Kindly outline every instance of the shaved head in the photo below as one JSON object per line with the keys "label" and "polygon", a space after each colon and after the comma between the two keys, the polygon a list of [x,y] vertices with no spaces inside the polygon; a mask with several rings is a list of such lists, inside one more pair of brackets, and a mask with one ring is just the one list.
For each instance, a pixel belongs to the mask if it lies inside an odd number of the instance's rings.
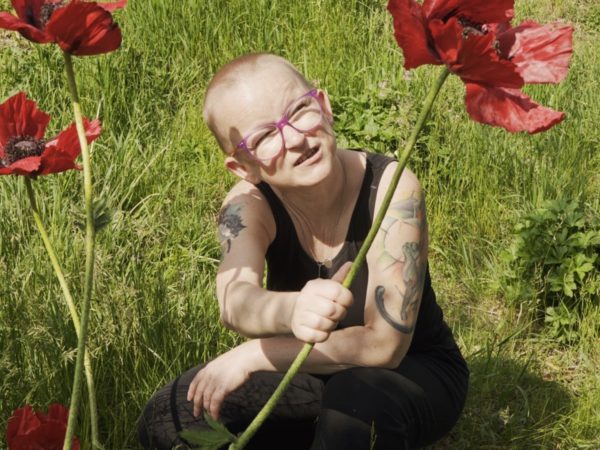
{"label": "shaved head", "polygon": [[205,98],[203,115],[206,123],[224,152],[228,153],[232,151],[230,139],[219,130],[218,124],[222,114],[218,105],[225,101],[243,99],[252,92],[254,86],[251,81],[259,80],[266,74],[272,75],[276,74],[284,80],[300,85],[307,90],[312,87],[302,74],[290,63],[283,58],[272,54],[262,53],[254,53],[241,56],[224,65],[214,76],[207,87]]}

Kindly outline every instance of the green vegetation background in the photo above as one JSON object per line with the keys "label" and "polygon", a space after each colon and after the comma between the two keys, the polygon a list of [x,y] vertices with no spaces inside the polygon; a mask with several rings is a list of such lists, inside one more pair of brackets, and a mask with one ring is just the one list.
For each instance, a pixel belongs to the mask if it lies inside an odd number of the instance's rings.
{"label": "green vegetation background", "polygon": [[[407,134],[436,70],[425,67],[407,74],[401,67],[403,57],[393,40],[390,19],[383,0],[309,0],[301,2],[278,0],[131,0],[125,11],[115,13],[124,35],[123,47],[114,54],[75,60],[85,114],[102,118],[105,130],[93,149],[96,191],[114,210],[113,220],[98,238],[96,282],[90,340],[98,392],[102,437],[108,449],[136,449],[136,417],[153,391],[187,368],[227,350],[239,340],[219,324],[213,281],[220,254],[214,223],[223,196],[234,180],[224,171],[220,153],[200,118],[205,84],[218,67],[240,53],[269,50],[287,57],[329,94],[337,106],[355,103],[339,100],[397,92],[397,100],[390,112],[397,119],[380,133],[396,132],[400,143]],[[538,86],[526,89],[537,101],[568,113],[565,123],[536,136],[514,135],[470,122],[464,110],[462,84],[454,77],[445,85],[411,164],[427,190],[430,226],[432,275],[440,302],[472,369],[471,388],[464,415],[452,433],[436,449],[549,449],[600,448],[600,353],[599,308],[586,307],[580,323],[578,343],[559,346],[540,325],[532,322],[532,313],[508,305],[499,287],[505,268],[498,255],[512,240],[512,226],[524,212],[552,198],[578,199],[598,211],[600,199],[600,89],[600,5],[594,0],[520,0],[516,6],[518,19],[529,17],[544,22],[557,18],[575,24],[576,49],[569,78],[558,87]],[[51,402],[69,403],[76,339],[57,283],[30,214],[22,179],[2,176],[0,185],[0,430],[4,430],[12,410],[28,402],[43,409]],[[60,55],[52,46],[37,47],[11,33],[0,32],[0,100],[22,89],[53,115],[50,132],[56,132],[72,121]],[[75,224],[81,217],[80,173],[39,178],[35,184],[46,222],[73,287],[75,297],[79,299],[84,253],[82,235]],[[88,417],[85,413],[78,434],[83,443],[89,442]],[[371,111],[335,111],[347,125],[345,114],[369,118]],[[0,10],[10,10],[8,0],[0,0]]]}

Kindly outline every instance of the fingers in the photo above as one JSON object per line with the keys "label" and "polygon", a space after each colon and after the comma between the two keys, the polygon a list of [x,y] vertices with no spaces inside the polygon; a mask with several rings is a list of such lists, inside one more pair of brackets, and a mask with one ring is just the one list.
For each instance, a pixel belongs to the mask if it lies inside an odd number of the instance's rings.
{"label": "fingers", "polygon": [[351,263],[346,263],[335,273],[333,280],[317,279],[309,281],[300,292],[296,300],[291,324],[291,328],[295,336],[299,339],[306,342],[321,342],[327,339],[330,332],[334,330],[338,322],[346,316],[347,310],[353,303],[352,292],[339,283],[346,275],[351,267]]}
{"label": "fingers", "polygon": [[332,330],[337,326],[337,322],[321,315],[313,312],[307,312],[304,317],[302,325],[318,330],[327,332]]}
{"label": "fingers", "polygon": [[201,377],[201,370],[195,376],[189,386],[187,396],[187,400],[193,402],[193,413],[194,417],[198,417],[200,415],[201,407],[203,404],[203,390],[200,385]]}
{"label": "fingers", "polygon": [[353,298],[350,290],[342,286],[339,282],[333,280],[319,279],[309,281],[301,292],[306,301],[306,297],[311,297],[310,305],[318,301],[318,299],[336,302],[342,306],[347,308],[352,304]]}
{"label": "fingers", "polygon": [[199,417],[203,409],[210,414],[213,418],[217,419],[218,417],[220,407],[224,395],[211,391],[210,384],[206,378],[211,376],[200,370],[195,376],[189,386],[187,396],[187,400],[193,402],[193,413],[194,417]]}
{"label": "fingers", "polygon": [[348,262],[344,263],[338,270],[331,278],[331,280],[336,281],[340,283],[344,283],[343,282],[350,270],[352,266],[352,263],[348,261]]}
{"label": "fingers", "polygon": [[338,294],[334,299],[335,303],[341,306],[345,310],[351,306],[353,302],[353,296],[350,290],[345,288],[344,287],[340,285],[340,290]]}
{"label": "fingers", "polygon": [[209,404],[207,408],[205,408],[213,419],[218,420],[219,418],[219,413],[225,397],[225,391],[215,391],[212,396]]}
{"label": "fingers", "polygon": [[326,302],[321,302],[315,305],[311,309],[311,311],[320,316],[335,322],[338,322],[344,318],[348,310],[336,301],[328,301]]}
{"label": "fingers", "polygon": [[328,339],[330,332],[319,330],[309,327],[301,325],[295,330],[295,336],[300,340],[307,343],[317,343],[326,341]]}

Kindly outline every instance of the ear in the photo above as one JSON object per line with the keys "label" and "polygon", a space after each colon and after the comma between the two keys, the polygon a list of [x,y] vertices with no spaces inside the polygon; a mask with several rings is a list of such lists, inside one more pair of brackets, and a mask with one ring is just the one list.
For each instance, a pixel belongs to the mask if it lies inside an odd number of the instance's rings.
{"label": "ear", "polygon": [[253,184],[258,184],[261,180],[258,169],[253,165],[251,163],[238,160],[235,156],[227,156],[225,159],[225,165],[228,170],[236,176],[249,182]]}
{"label": "ear", "polygon": [[328,121],[332,124],[333,124],[333,115],[330,101],[327,93],[323,90],[319,89],[317,94],[320,102],[323,109],[323,112]]}

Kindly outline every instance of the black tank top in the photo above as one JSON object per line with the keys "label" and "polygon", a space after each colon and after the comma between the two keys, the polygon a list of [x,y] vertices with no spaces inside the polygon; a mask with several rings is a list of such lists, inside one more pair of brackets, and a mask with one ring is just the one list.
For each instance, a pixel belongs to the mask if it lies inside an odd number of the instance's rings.
{"label": "black tank top", "polygon": [[[372,223],[378,187],[382,175],[387,165],[395,160],[384,155],[366,152],[366,168],[361,188],[354,209],[344,244],[333,260],[330,268],[320,265],[306,253],[300,244],[293,222],[283,204],[268,184],[261,182],[257,186],[268,202],[272,211],[276,226],[276,235],[266,254],[267,270],[267,289],[275,291],[300,291],[309,280],[319,277],[329,278],[347,261],[353,261],[367,235]],[[456,348],[450,330],[443,320],[443,314],[437,303],[430,279],[429,268],[427,268],[423,295],[412,342],[408,352],[421,351],[442,347],[446,349]],[[358,273],[350,289],[354,297],[354,302],[344,319],[338,325],[338,329],[351,326],[364,325],[364,309],[368,279],[368,265],[364,263]]]}

